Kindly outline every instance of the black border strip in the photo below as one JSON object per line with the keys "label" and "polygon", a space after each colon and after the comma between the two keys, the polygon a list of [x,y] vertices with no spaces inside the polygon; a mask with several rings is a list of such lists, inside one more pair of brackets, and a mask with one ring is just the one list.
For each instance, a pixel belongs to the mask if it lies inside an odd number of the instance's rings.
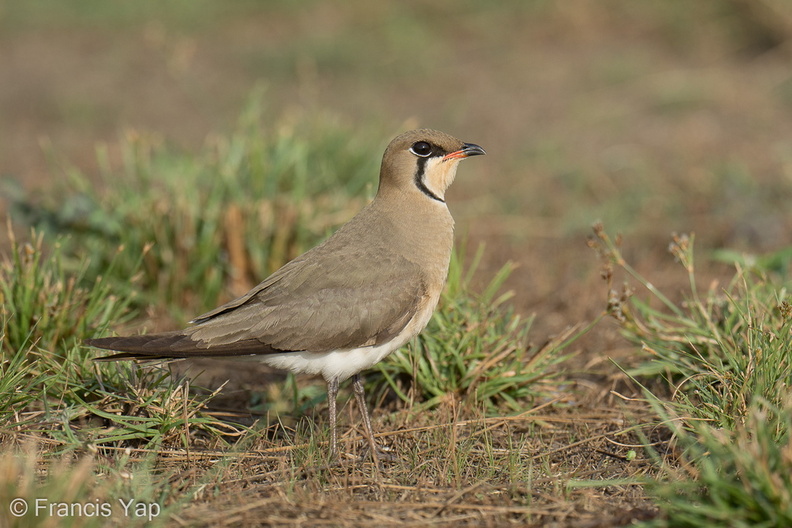
{"label": "black border strip", "polygon": [[414,179],[415,185],[422,193],[431,198],[442,203],[446,202],[434,193],[425,185],[424,180],[425,170],[427,161],[431,158],[425,157],[423,158],[418,158],[417,168]]}

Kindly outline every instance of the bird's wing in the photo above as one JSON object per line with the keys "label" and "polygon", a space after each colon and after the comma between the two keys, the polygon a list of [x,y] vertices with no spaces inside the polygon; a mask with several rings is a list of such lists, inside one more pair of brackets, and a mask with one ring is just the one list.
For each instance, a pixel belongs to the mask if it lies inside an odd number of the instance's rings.
{"label": "bird's wing", "polygon": [[400,333],[425,303],[427,291],[420,268],[415,264],[383,248],[368,247],[358,252],[339,252],[321,246],[286,265],[247,294],[196,319],[197,324],[182,331],[125,338],[109,338],[89,341],[89,345],[130,352],[113,358],[142,356],[155,357],[221,356],[277,353],[293,351],[323,352],[377,345],[386,342]]}
{"label": "bird's wing", "polygon": [[256,340],[280,351],[307,351],[320,352],[381,344],[398,334],[419,310],[426,295],[426,288],[418,266],[391,253],[378,251],[376,261],[370,258],[367,254],[343,253],[320,253],[285,270],[283,280],[271,281],[240,303],[202,321],[191,329],[191,338],[212,347]]}

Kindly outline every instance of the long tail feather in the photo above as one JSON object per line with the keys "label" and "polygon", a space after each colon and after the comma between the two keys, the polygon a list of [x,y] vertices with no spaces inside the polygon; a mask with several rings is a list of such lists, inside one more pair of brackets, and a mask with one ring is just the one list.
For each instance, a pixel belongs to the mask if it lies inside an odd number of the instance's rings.
{"label": "long tail feather", "polygon": [[121,353],[95,359],[101,361],[107,361],[129,359],[160,359],[202,357],[227,357],[251,355],[280,353],[289,351],[277,350],[257,340],[244,340],[215,346],[194,340],[187,334],[181,331],[176,331],[156,334],[99,338],[84,340],[85,344],[93,347],[121,352]]}

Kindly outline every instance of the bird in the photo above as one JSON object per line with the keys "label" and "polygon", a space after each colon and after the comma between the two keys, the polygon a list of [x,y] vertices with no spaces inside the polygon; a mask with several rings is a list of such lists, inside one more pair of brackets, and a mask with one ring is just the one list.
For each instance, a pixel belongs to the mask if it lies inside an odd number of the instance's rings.
{"label": "bird", "polygon": [[102,361],[129,360],[164,360],[201,357],[234,358],[253,356],[268,366],[297,373],[322,375],[327,385],[331,459],[338,455],[337,415],[336,402],[340,383],[353,377],[353,389],[373,459],[378,463],[378,451],[364,395],[362,371],[371,367],[418,335],[427,325],[438,304],[447,277],[453,246],[454,222],[444,196],[455,178],[460,160],[486,153],[482,147],[433,129],[417,129],[395,136],[383,153],[377,192],[373,200],[325,241],[282,266],[247,293],[195,318],[183,329],[150,334],[86,339],[87,345],[120,353],[95,359]]}

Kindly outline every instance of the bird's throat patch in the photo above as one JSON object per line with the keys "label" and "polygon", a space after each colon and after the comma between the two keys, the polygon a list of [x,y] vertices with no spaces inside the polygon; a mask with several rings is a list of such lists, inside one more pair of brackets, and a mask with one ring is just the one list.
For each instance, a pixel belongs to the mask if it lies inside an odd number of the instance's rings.
{"label": "bird's throat patch", "polygon": [[445,203],[445,200],[428,186],[426,181],[427,171],[427,165],[429,165],[430,160],[435,162],[431,164],[432,169],[437,169],[436,165],[440,161],[435,158],[418,158],[416,171],[414,179],[416,187],[424,194],[434,200]]}

